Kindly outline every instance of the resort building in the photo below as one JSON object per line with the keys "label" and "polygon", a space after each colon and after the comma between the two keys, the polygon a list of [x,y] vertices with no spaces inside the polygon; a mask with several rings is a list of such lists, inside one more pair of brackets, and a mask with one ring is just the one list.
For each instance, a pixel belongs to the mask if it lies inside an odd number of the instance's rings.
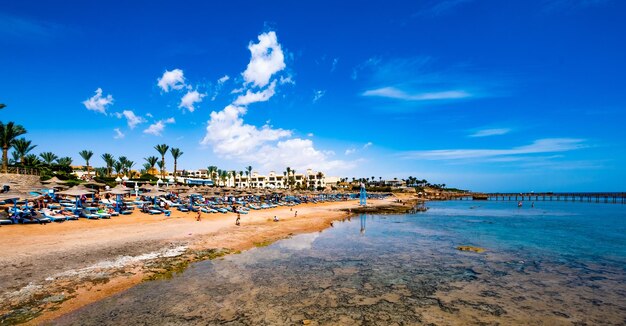
{"label": "resort building", "polygon": [[309,168],[304,174],[292,173],[283,172],[282,174],[277,173],[274,171],[270,171],[268,175],[262,175],[255,171],[253,171],[251,176],[245,175],[235,175],[233,187],[247,188],[252,188],[305,188],[309,189],[314,188],[326,188],[325,174],[321,172],[315,172]]}

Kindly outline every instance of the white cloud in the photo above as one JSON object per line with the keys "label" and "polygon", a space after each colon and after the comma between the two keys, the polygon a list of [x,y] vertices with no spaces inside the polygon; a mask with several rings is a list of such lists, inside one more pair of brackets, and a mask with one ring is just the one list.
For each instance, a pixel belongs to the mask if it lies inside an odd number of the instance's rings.
{"label": "white cloud", "polygon": [[293,81],[292,76],[285,76],[287,77],[281,76],[279,80],[279,81],[281,85],[286,84],[290,84],[294,85],[296,84],[294,80]]}
{"label": "white cloud", "polygon": [[101,88],[98,88],[95,92],[96,94],[92,97],[82,102],[87,109],[105,114],[106,114],[106,110],[109,105],[113,104],[114,99],[110,94],[104,97],[102,96],[103,92]]}
{"label": "white cloud", "polygon": [[316,90],[315,92],[314,90],[313,103],[315,103],[324,96],[326,91],[324,90]]}
{"label": "white cloud", "polygon": [[356,152],[356,149],[354,148],[348,148],[350,149],[346,149],[344,153],[346,155],[350,155]]}
{"label": "white cloud", "polygon": [[447,149],[439,150],[411,151],[401,154],[404,158],[417,159],[440,160],[473,159],[478,159],[532,154],[549,153],[563,152],[586,148],[585,139],[561,138],[547,138],[537,140],[529,145],[515,147],[508,149]]}
{"label": "white cloud", "polygon": [[381,97],[411,101],[427,101],[440,100],[459,99],[472,97],[472,94],[462,90],[456,90],[436,92],[418,93],[410,94],[394,87],[386,87],[377,89],[364,91],[363,96],[377,97]]}
{"label": "white cloud", "polygon": [[203,97],[207,96],[206,95],[194,90],[195,91],[188,91],[182,98],[180,103],[178,107],[181,108],[186,108],[190,112],[194,112],[195,110],[195,103],[199,103],[202,102]]}
{"label": "white cloud", "polygon": [[372,146],[374,144],[371,142],[366,143],[364,146],[363,144],[363,149],[366,149]]}
{"label": "white cloud", "polygon": [[154,116],[150,113],[146,113],[146,117],[148,117],[152,118]]}
{"label": "white cloud", "polygon": [[119,128],[116,128],[114,129],[115,133],[114,139],[123,139],[125,137],[125,133],[124,135]]}
{"label": "white cloud", "polygon": [[233,159],[248,164],[256,164],[255,168],[270,170],[279,170],[287,166],[300,170],[310,168],[326,170],[343,168],[348,169],[354,166],[353,163],[329,159],[331,152],[317,150],[310,139],[291,138],[293,131],[273,127],[267,122],[260,127],[245,123],[243,117],[248,111],[248,105],[255,103],[268,101],[276,92],[276,86],[293,82],[290,76],[274,76],[285,68],[284,57],[274,31],[259,35],[259,43],[249,45],[251,58],[246,70],[242,74],[244,78],[244,84],[242,88],[233,90],[231,94],[242,93],[232,103],[219,112],[212,112],[207,123],[207,132],[200,144],[205,145],[211,145],[214,151],[218,156],[229,159]]}
{"label": "white cloud", "polygon": [[130,129],[133,129],[139,124],[146,122],[146,120],[140,116],[136,116],[133,111],[127,110],[125,110],[121,113],[115,113],[118,119],[119,118],[125,117],[127,119],[127,123]]}
{"label": "white cloud", "polygon": [[224,75],[224,76],[218,79],[217,84],[215,87],[213,94],[211,98],[211,102],[215,100],[222,89],[223,85],[231,78],[227,75]]}
{"label": "white cloud", "polygon": [[487,129],[479,130],[472,134],[467,137],[486,137],[490,136],[503,135],[508,133],[512,130],[508,128],[498,128],[494,129]]}
{"label": "white cloud", "polygon": [[309,133],[308,132],[307,137],[314,137],[314,134],[313,133]]}
{"label": "white cloud", "polygon": [[175,123],[175,119],[173,118],[169,118],[165,120],[160,120],[150,125],[148,128],[143,131],[144,133],[149,134],[156,136],[161,136],[163,131],[164,131],[166,124],[171,124]]}
{"label": "white cloud", "polygon": [[264,102],[269,100],[275,93],[276,80],[274,80],[267,88],[263,90],[258,92],[254,92],[248,89],[245,95],[239,95],[233,104],[238,105],[242,105],[244,106],[252,103],[259,102]]}
{"label": "white cloud", "polygon": [[215,152],[229,158],[245,156],[267,142],[277,140],[284,137],[291,136],[292,132],[287,130],[279,129],[273,129],[267,124],[260,129],[253,125],[245,124],[241,117],[247,113],[247,108],[235,105],[230,105],[220,112],[212,112],[207,128],[207,133],[201,144],[205,145],[212,144]]}
{"label": "white cloud", "polygon": [[224,76],[218,79],[218,84],[222,84],[229,80],[231,78],[227,75],[224,75]]}
{"label": "white cloud", "polygon": [[183,71],[180,69],[176,69],[169,71],[166,70],[163,74],[162,77],[158,79],[157,85],[165,92],[168,92],[173,89],[179,90],[185,87],[185,80]]}
{"label": "white cloud", "polygon": [[242,73],[246,85],[251,84],[257,87],[263,87],[267,85],[274,74],[282,70],[286,67],[284,60],[284,55],[281,46],[278,42],[275,31],[271,31],[258,36],[259,43],[250,43],[248,47],[251,53],[251,58],[246,70]]}

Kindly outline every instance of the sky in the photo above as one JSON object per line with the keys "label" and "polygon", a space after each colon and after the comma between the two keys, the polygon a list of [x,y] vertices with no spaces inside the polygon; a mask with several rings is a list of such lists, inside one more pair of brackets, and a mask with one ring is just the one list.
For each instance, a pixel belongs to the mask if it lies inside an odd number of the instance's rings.
{"label": "sky", "polygon": [[[287,166],[301,173],[308,168],[338,177],[417,178],[473,191],[625,191],[626,175],[623,163],[626,158],[626,81],[625,2],[614,0],[552,0],[520,1],[474,0],[354,2],[318,1],[211,2],[203,1],[111,1],[106,3],[83,1],[0,1],[0,102],[8,106],[0,112],[0,121],[16,121],[28,130],[26,137],[38,145],[34,153],[49,151],[74,158],[74,164],[84,164],[77,152],[86,148],[95,152],[91,165],[102,166],[101,153],[125,155],[140,167],[147,156],[158,155],[153,146],[164,143],[183,150],[178,169],[197,169],[215,165],[222,169],[240,171],[250,164],[257,172],[284,171]],[[168,155],[165,162],[171,171],[173,160]]]}

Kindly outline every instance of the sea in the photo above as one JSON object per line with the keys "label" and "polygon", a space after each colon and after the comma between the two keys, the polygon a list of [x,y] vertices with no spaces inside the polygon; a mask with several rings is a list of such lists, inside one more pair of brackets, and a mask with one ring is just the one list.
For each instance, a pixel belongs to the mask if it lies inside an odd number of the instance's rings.
{"label": "sea", "polygon": [[[535,202],[533,208],[528,200],[521,208],[513,201],[443,201],[427,203],[429,211],[398,215],[363,215],[347,218],[320,232],[296,235],[264,247],[260,247],[214,260],[198,262],[170,279],[150,281],[61,317],[52,323],[60,325],[487,325],[626,325],[626,205],[582,202]],[[459,250],[460,245],[485,249],[481,252]]]}

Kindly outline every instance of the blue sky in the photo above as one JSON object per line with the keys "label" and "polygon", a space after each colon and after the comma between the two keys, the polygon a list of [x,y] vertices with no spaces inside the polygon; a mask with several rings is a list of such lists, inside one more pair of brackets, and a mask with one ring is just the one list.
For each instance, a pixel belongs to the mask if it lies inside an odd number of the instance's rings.
{"label": "blue sky", "polygon": [[446,1],[389,1],[374,3],[298,2],[231,2],[222,5],[197,0],[183,3],[146,1],[97,3],[66,1],[62,5],[46,1],[2,1],[0,15],[0,102],[8,104],[0,119],[22,123],[29,131],[27,137],[38,145],[36,152],[49,151],[81,161],[77,151],[90,148],[99,157],[91,163],[100,165],[102,152],[128,156],[140,166],[156,144],[166,143],[184,150],[178,168],[195,169],[213,165],[238,171],[249,165],[260,171],[314,168],[341,177],[416,177],[461,188],[484,191],[623,191],[626,177],[622,164],[626,158],[626,99],[626,44],[624,40],[626,3],[619,1],[577,0],[497,1],[450,0]]}

